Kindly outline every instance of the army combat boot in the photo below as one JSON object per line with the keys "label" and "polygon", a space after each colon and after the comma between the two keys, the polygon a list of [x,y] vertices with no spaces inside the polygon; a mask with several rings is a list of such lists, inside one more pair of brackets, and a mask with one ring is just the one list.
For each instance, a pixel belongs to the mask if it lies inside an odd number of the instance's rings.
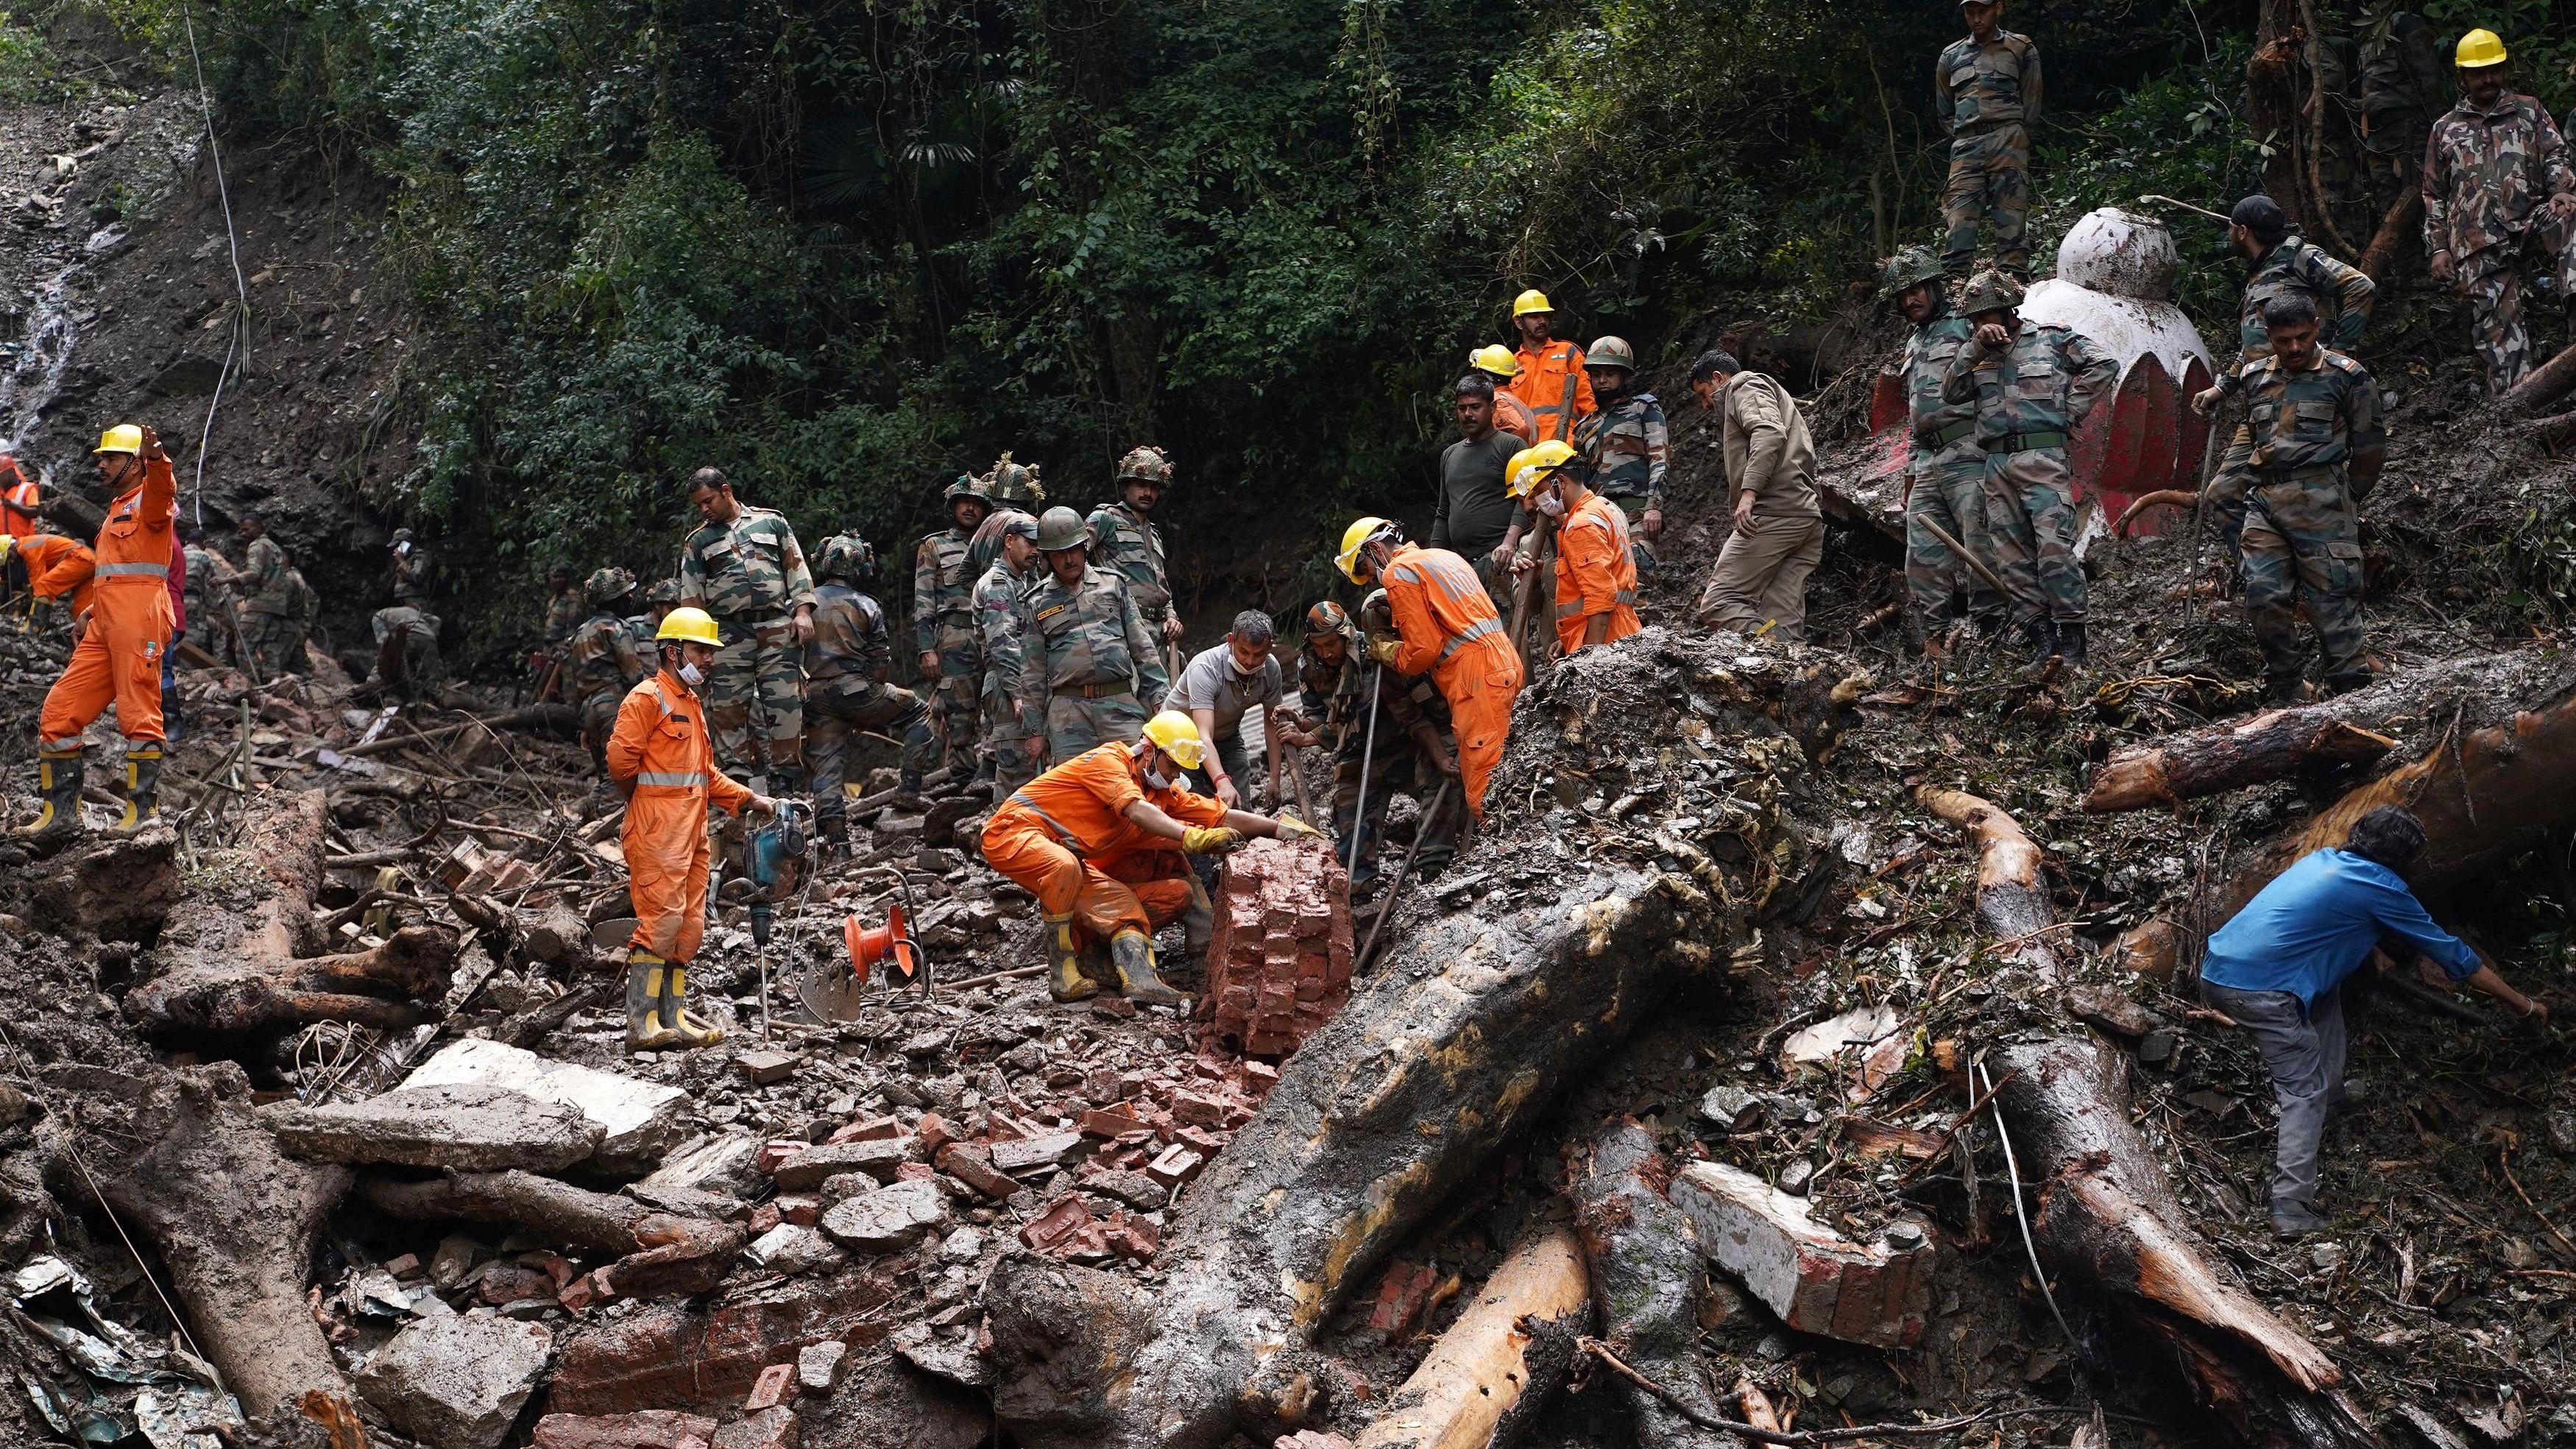
{"label": "army combat boot", "polygon": [[2086,661],[2086,623],[2078,622],[2054,624],[2056,651],[2069,667],[2082,666]]}
{"label": "army combat boot", "polygon": [[1073,1002],[1088,998],[1098,993],[1099,987],[1082,969],[1082,954],[1071,914],[1044,916],[1049,966],[1048,981],[1050,996],[1058,1002]]}
{"label": "army combat boot", "polygon": [[638,948],[630,950],[626,986],[627,1047],[630,1052],[666,1049],[680,1044],[680,1036],[663,1024],[659,1016],[659,1001],[664,989],[666,962],[657,955]]}
{"label": "army combat boot", "polygon": [[1178,1005],[1184,998],[1161,980],[1156,971],[1153,948],[1150,939],[1140,932],[1130,930],[1117,935],[1110,945],[1121,996],[1138,1005]]}
{"label": "army combat boot", "polygon": [[126,808],[116,827],[120,833],[129,833],[157,817],[157,781],[163,760],[164,748],[160,741],[129,741],[124,754]]}
{"label": "army combat boot", "polygon": [[660,998],[662,1019],[676,1035],[680,1044],[692,1048],[711,1047],[724,1039],[723,1030],[685,1011],[687,969],[683,963],[672,963],[665,974]]}
{"label": "army combat boot", "polygon": [[76,743],[67,750],[40,749],[38,753],[38,792],[42,807],[34,822],[15,828],[11,834],[31,844],[42,844],[79,835],[84,828],[78,809],[84,776],[84,750]]}
{"label": "army combat boot", "polygon": [[2057,652],[2056,627],[2051,619],[2043,615],[2027,621],[2022,627],[2022,633],[2033,649],[2027,661],[2027,667],[2034,670],[2044,667]]}

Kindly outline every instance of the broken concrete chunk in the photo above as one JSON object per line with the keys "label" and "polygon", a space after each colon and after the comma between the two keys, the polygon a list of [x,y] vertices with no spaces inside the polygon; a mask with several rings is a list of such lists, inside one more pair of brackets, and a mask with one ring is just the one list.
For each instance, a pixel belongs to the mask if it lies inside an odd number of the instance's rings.
{"label": "broken concrete chunk", "polygon": [[686,1093],[677,1088],[549,1059],[504,1043],[469,1038],[440,1050],[403,1080],[404,1089],[466,1082],[501,1087],[532,1097],[573,1107],[604,1130],[593,1164],[609,1172],[642,1171],[663,1156],[677,1138],[690,1101]]}
{"label": "broken concrete chunk", "polygon": [[762,1143],[753,1133],[735,1131],[697,1138],[670,1152],[655,1171],[630,1188],[630,1193],[647,1202],[646,1191],[686,1189],[723,1194],[737,1199],[755,1196],[767,1183],[753,1163]]}
{"label": "broken concrete chunk", "polygon": [[932,1181],[903,1181],[836,1205],[821,1219],[821,1230],[834,1241],[855,1251],[882,1253],[904,1248],[944,1221],[948,1210],[945,1195]]}
{"label": "broken concrete chunk", "polygon": [[848,1344],[839,1340],[828,1340],[806,1346],[800,1350],[797,1365],[798,1387],[806,1394],[827,1395],[836,1390],[847,1362]]}
{"label": "broken concrete chunk", "polygon": [[748,1250],[755,1262],[769,1271],[785,1274],[834,1271],[846,1264],[847,1256],[816,1228],[782,1223],[752,1242]]}
{"label": "broken concrete chunk", "polygon": [[1080,1132],[1047,1132],[1018,1141],[995,1143],[991,1151],[993,1165],[1002,1172],[1014,1174],[1035,1168],[1063,1164],[1086,1149]]}
{"label": "broken concrete chunk", "polygon": [[645,1410],[634,1412],[594,1416],[549,1413],[539,1420],[531,1441],[531,1449],[690,1449],[710,1443],[718,1430],[715,1419],[673,1410]]}
{"label": "broken concrete chunk", "polygon": [[772,1049],[744,1052],[735,1059],[736,1069],[753,1085],[767,1085],[782,1081],[793,1075],[799,1063],[799,1058],[793,1054]]}
{"label": "broken concrete chunk", "polygon": [[459,1316],[417,1321],[405,1327],[378,1352],[356,1378],[360,1391],[403,1434],[443,1449],[498,1449],[546,1369],[553,1340],[542,1326],[492,1317]]}
{"label": "broken concrete chunk", "polygon": [[397,1090],[363,1102],[308,1107],[283,1104],[261,1110],[285,1151],[309,1160],[357,1164],[386,1164],[476,1171],[515,1168],[552,1173],[591,1157],[606,1136],[603,1129],[575,1108],[490,1085],[457,1083]]}
{"label": "broken concrete chunk", "polygon": [[864,1173],[878,1181],[892,1181],[900,1164],[911,1159],[910,1139],[879,1139],[874,1140],[814,1146],[783,1160],[771,1175],[781,1191],[798,1192],[817,1190],[828,1178],[847,1173]]}
{"label": "broken concrete chunk", "polygon": [[1929,1303],[1932,1247],[1916,1224],[1901,1247],[1894,1237],[1875,1244],[1856,1243],[1811,1220],[1807,1203],[1776,1190],[1751,1173],[1704,1160],[1690,1164],[1672,1181],[1668,1197],[1689,1216],[1711,1261],[1742,1282],[1792,1329],[1880,1347],[1909,1347],[1920,1337]]}
{"label": "broken concrete chunk", "polygon": [[793,1411],[783,1406],[773,1406],[719,1429],[711,1449],[796,1449],[799,1442],[799,1422]]}
{"label": "broken concrete chunk", "polygon": [[1082,1179],[1081,1186],[1107,1196],[1141,1212],[1160,1210],[1170,1200],[1167,1190],[1152,1178],[1142,1173],[1123,1171],[1105,1171],[1092,1174]]}
{"label": "broken concrete chunk", "polygon": [[916,1323],[894,1333],[889,1341],[897,1356],[924,1372],[973,1388],[987,1388],[990,1382],[987,1366],[969,1343],[941,1336],[928,1324]]}

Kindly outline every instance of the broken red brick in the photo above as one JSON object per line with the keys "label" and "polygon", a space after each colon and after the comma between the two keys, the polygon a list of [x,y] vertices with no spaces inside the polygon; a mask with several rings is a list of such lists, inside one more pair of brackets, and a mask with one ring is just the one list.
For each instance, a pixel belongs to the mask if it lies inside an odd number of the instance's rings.
{"label": "broken red brick", "polygon": [[1278,1070],[1273,1066],[1255,1061],[1245,1061],[1241,1067],[1241,1074],[1247,1090],[1259,1094],[1265,1093],[1278,1082]]}
{"label": "broken red brick", "polygon": [[1017,1236],[1024,1246],[1039,1252],[1051,1252],[1093,1225],[1095,1221],[1082,1194],[1078,1192],[1066,1192],[1048,1204],[1042,1212],[1020,1228]]}
{"label": "broken red brick", "polygon": [[1205,1158],[1212,1158],[1230,1139],[1230,1134],[1212,1132],[1193,1126],[1182,1126],[1175,1131],[1174,1141],[1199,1153]]}
{"label": "broken red brick", "polygon": [[1206,1159],[1204,1155],[1184,1145],[1175,1144],[1156,1157],[1145,1168],[1147,1175],[1170,1191],[1177,1191],[1179,1187],[1195,1178],[1204,1166]]}
{"label": "broken red brick", "polygon": [[752,1210],[746,1224],[747,1233],[755,1237],[765,1234],[780,1225],[783,1214],[774,1201],[757,1205]]}
{"label": "broken red brick", "polygon": [[1106,1226],[1104,1235],[1112,1254],[1139,1262],[1150,1261],[1159,1246],[1159,1229],[1149,1220],[1120,1213]]}
{"label": "broken red brick", "polygon": [[930,1164],[908,1160],[897,1165],[895,1177],[897,1181],[924,1181],[934,1179],[938,1174]]}
{"label": "broken red brick", "polygon": [[755,1165],[760,1172],[774,1174],[780,1165],[790,1158],[806,1150],[811,1145],[802,1139],[771,1139],[762,1144],[755,1155]]}
{"label": "broken red brick", "polygon": [[760,1372],[742,1406],[746,1414],[755,1414],[782,1404],[794,1394],[796,1369],[792,1362],[766,1366]]}
{"label": "broken red brick", "polygon": [[1224,1122],[1226,1115],[1225,1104],[1217,1098],[1199,1093],[1183,1092],[1174,1096],[1170,1111],[1178,1121],[1202,1127],[1217,1126]]}
{"label": "broken red brick", "polygon": [[837,1129],[826,1140],[832,1144],[888,1139],[904,1135],[899,1119],[890,1116],[857,1119]]}
{"label": "broken red brick", "polygon": [[941,1150],[958,1139],[958,1132],[938,1113],[924,1113],[913,1131],[924,1159],[935,1162]]}
{"label": "broken red brick", "polygon": [[955,1143],[942,1150],[937,1165],[939,1170],[965,1183],[976,1191],[997,1200],[1006,1199],[1020,1189],[1017,1182],[994,1166],[987,1150],[975,1144]]}
{"label": "broken red brick", "polygon": [[647,1410],[596,1416],[550,1413],[537,1422],[530,1449],[684,1449],[692,1443],[705,1449],[717,1434],[717,1421],[699,1415],[670,1410]]}
{"label": "broken red brick", "polygon": [[780,1222],[807,1227],[816,1226],[821,1210],[819,1198],[812,1193],[782,1193],[773,1201]]}
{"label": "broken red brick", "polygon": [[406,1280],[420,1276],[422,1272],[422,1265],[417,1255],[412,1253],[404,1253],[383,1263],[384,1270],[399,1280]]}
{"label": "broken red brick", "polygon": [[731,1297],[720,1307],[707,1308],[684,1301],[651,1302],[614,1321],[587,1322],[562,1337],[546,1408],[567,1414],[601,1414],[641,1408],[680,1408],[719,1401],[749,1390],[760,1370],[795,1345],[832,1339],[866,1343],[891,1290],[885,1279],[854,1272],[787,1280]]}
{"label": "broken red brick", "polygon": [[1399,1260],[1390,1265],[1382,1277],[1369,1315],[1368,1326],[1391,1342],[1406,1335],[1420,1317],[1428,1297],[1439,1276],[1431,1265],[1412,1265]]}
{"label": "broken red brick", "polygon": [[1113,1109],[1090,1109],[1083,1112],[1077,1122],[1078,1129],[1084,1134],[1106,1138],[1115,1138],[1139,1128],[1143,1124],[1123,1102]]}
{"label": "broken red brick", "polygon": [[513,1263],[495,1263],[485,1268],[476,1286],[478,1295],[486,1303],[498,1305],[533,1299],[550,1299],[558,1297],[558,1287],[550,1275],[542,1271]]}
{"label": "broken red brick", "polygon": [[596,1273],[574,1279],[557,1296],[558,1305],[570,1313],[579,1314],[602,1296]]}

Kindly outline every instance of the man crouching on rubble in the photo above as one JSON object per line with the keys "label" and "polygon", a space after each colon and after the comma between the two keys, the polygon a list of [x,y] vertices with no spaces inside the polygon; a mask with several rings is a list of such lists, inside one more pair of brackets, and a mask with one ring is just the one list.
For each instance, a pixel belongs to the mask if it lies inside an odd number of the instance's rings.
{"label": "man crouching on rubble", "polygon": [[685,1012],[686,968],[701,944],[710,860],[707,820],[710,804],[730,812],[772,813],[775,803],[716,770],[701,690],[720,644],[717,625],[704,610],[684,606],[670,611],[657,630],[658,671],[626,694],[604,753],[608,777],[628,801],[620,841],[630,875],[630,896],[637,924],[629,943],[626,991],[629,1051],[708,1046],[722,1040],[722,1031]]}
{"label": "man crouching on rubble", "polygon": [[1207,749],[1191,716],[1167,709],[1146,722],[1138,741],[1103,743],[1044,773],[1013,793],[989,821],[981,837],[983,856],[992,867],[1037,897],[1048,932],[1050,994],[1058,1001],[1082,1000],[1100,989],[1082,968],[1084,939],[1107,940],[1119,992],[1139,1004],[1175,1005],[1183,999],[1157,975],[1151,934],[1195,908],[1206,910],[1206,895],[1180,856],[1225,853],[1252,836],[1296,839],[1321,834],[1295,817],[1272,819],[1227,807],[1180,787],[1184,771],[1201,767]]}
{"label": "man crouching on rubble", "polygon": [[2475,948],[2440,929],[2424,910],[2402,878],[2426,840],[2418,818],[2400,807],[2383,805],[2367,812],[2352,824],[2344,846],[2311,852],[2278,876],[2209,940],[2201,987],[2203,999],[2252,1033],[2272,1073],[2280,1132],[2270,1192],[2275,1231],[2286,1237],[2325,1228],[2328,1222],[2315,1211],[2319,1147],[2329,1106],[2343,1098],[2346,1040],[2339,999],[2340,984],[2374,956],[2382,933],[2411,941],[2455,983],[2465,983],[2530,1016],[2547,1017],[2547,1007],[2510,986]]}

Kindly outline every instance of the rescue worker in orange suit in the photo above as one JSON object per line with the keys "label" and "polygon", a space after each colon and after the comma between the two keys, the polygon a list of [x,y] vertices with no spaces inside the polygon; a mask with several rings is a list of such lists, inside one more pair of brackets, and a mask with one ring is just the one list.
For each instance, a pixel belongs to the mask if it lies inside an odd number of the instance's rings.
{"label": "rescue worker in orange suit", "polygon": [[1514,302],[1513,321],[1518,340],[1515,356],[1519,368],[1505,388],[1528,408],[1536,430],[1526,438],[1531,445],[1550,440],[1571,440],[1576,422],[1598,410],[1583,351],[1571,342],[1552,338],[1553,307],[1543,292],[1526,289]]}
{"label": "rescue worker in orange suit", "polygon": [[113,702],[125,744],[126,807],[117,829],[129,832],[155,816],[164,735],[160,688],[163,657],[173,633],[174,618],[167,583],[174,542],[175,484],[170,461],[152,429],[126,424],[107,429],[93,455],[112,499],[94,547],[94,580],[85,622],[68,664],[45,698],[38,721],[39,817],[18,833],[32,839],[55,839],[79,832],[85,729]]}
{"label": "rescue worker in orange suit", "polygon": [[31,595],[41,603],[68,599],[72,617],[77,620],[91,609],[94,591],[95,557],[91,549],[65,536],[39,533],[17,538],[0,537],[0,559],[16,558],[23,566]]}
{"label": "rescue worker in orange suit", "polygon": [[1402,674],[1428,674],[1449,704],[1466,804],[1475,822],[1482,824],[1484,794],[1505,747],[1512,704],[1526,676],[1490,597],[1467,561],[1446,550],[1427,549],[1405,542],[1400,527],[1379,517],[1362,517],[1346,529],[1336,561],[1346,577],[1363,587],[1381,585],[1388,594],[1398,637],[1371,639],[1367,657]]}
{"label": "rescue worker in orange suit", "polygon": [[27,477],[15,457],[0,454],[0,536],[23,539],[37,533],[41,496],[38,484]]}
{"label": "rescue worker in orange suit", "polygon": [[1139,1004],[1174,1005],[1183,999],[1156,972],[1153,932],[1181,918],[1200,893],[1184,856],[1223,854],[1250,837],[1320,838],[1320,832],[1292,816],[1269,818],[1231,808],[1182,788],[1183,771],[1201,767],[1207,747],[1190,715],[1166,709],[1146,722],[1136,742],[1106,742],[1048,770],[1009,796],[981,834],[982,853],[992,867],[1037,897],[1048,931],[1050,994],[1065,1003],[1096,995],[1100,985],[1084,968],[1086,946],[1106,940],[1118,993]]}
{"label": "rescue worker in orange suit", "polygon": [[658,669],[625,696],[604,752],[609,779],[628,801],[619,841],[628,867],[630,898],[637,924],[628,944],[627,1037],[629,1051],[708,1046],[722,1040],[722,1032],[686,1011],[686,969],[701,944],[710,871],[709,808],[769,814],[775,804],[715,769],[705,704],[700,694],[721,642],[712,616],[686,605],[669,612],[656,632]]}
{"label": "rescue worker in orange suit", "polygon": [[[1555,608],[1558,653],[1564,656],[1638,632],[1643,626],[1636,609],[1638,586],[1635,561],[1624,512],[1616,503],[1591,490],[1581,478],[1575,450],[1563,442],[1548,442],[1515,454],[1507,468],[1507,493],[1556,522]],[[1515,574],[1535,569],[1536,557],[1522,553],[1512,561]]]}

